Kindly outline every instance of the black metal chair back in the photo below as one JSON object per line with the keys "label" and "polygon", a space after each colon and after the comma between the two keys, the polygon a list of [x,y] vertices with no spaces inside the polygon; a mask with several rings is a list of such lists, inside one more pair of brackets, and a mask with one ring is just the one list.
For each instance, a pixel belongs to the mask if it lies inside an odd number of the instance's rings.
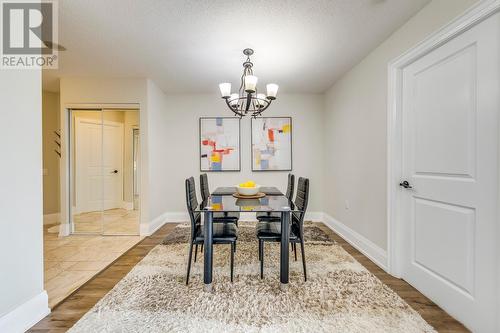
{"label": "black metal chair back", "polygon": [[295,177],[292,173],[288,174],[288,183],[286,192],[286,196],[289,200],[293,200],[294,188],[295,181]]}
{"label": "black metal chair back", "polygon": [[300,210],[300,213],[294,213],[294,217],[298,220],[299,224],[303,225],[303,222],[307,208],[308,204],[309,192],[309,179],[307,178],[300,177],[298,181],[297,192],[296,194],[295,205],[298,210]]}
{"label": "black metal chair back", "polygon": [[191,239],[194,239],[196,231],[198,226],[199,227],[201,223],[201,215],[199,212],[195,212],[195,210],[198,206],[198,203],[196,193],[195,182],[193,176],[185,180],[186,197],[187,209],[190,217],[191,225]]}
{"label": "black metal chair back", "polygon": [[203,201],[207,200],[210,195],[210,192],[208,184],[208,177],[206,173],[200,175],[200,184],[201,196]]}

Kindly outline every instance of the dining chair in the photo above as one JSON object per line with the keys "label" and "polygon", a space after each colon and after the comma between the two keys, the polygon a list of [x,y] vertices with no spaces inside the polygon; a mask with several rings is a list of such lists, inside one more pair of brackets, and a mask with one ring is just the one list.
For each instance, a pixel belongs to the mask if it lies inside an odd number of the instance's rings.
{"label": "dining chair", "polygon": [[[241,215],[237,212],[214,212],[213,219],[213,223],[233,223],[238,225],[238,221]],[[208,199],[210,195],[210,192],[208,182],[208,177],[206,173],[200,175],[200,187],[202,200],[204,201]]]}
{"label": "dining chair", "polygon": [[[281,213],[277,212],[261,212],[256,214],[257,221],[276,222],[280,222],[281,217]],[[288,176],[288,180],[287,189],[285,195],[291,202],[293,199],[294,190],[295,176],[289,172]]]}
{"label": "dining chair", "polygon": [[[300,177],[298,181],[297,192],[295,202],[295,208],[300,212],[292,212],[290,231],[290,242],[295,245],[300,242],[304,277],[304,280],[307,281],[306,265],[304,245],[304,219],[307,208],[309,195],[309,179]],[[257,237],[259,241],[259,249],[260,271],[261,278],[263,278],[264,262],[264,242],[281,242],[281,223],[266,221],[259,221],[256,227]]]}
{"label": "dining chair", "polygon": [[[191,225],[191,229],[189,253],[186,281],[186,285],[188,285],[190,272],[193,249],[194,244],[196,248],[195,259],[196,256],[198,245],[204,245],[204,228],[201,222],[201,213],[195,211],[198,206],[194,178],[191,177],[185,180],[186,200],[188,213],[190,218]],[[213,223],[213,244],[231,244],[230,269],[231,282],[233,281],[234,259],[234,252],[237,239],[237,226],[233,223]]]}

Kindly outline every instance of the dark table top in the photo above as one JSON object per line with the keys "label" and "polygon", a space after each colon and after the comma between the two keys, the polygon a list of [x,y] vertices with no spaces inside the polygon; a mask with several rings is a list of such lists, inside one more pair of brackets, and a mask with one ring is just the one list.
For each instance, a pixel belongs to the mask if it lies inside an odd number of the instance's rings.
{"label": "dark table top", "polygon": [[[211,194],[214,196],[220,196],[231,195],[237,192],[236,187],[219,187],[215,189],[215,191]],[[260,192],[264,193],[268,196],[279,196],[284,194],[278,189],[279,188],[274,187],[260,187]]]}
{"label": "dark table top", "polygon": [[[295,208],[292,202],[289,201],[287,197],[282,194],[278,195],[266,195],[265,197],[258,199],[242,199],[233,197],[232,194],[236,192],[234,191],[227,195],[216,195],[212,194],[208,200],[200,204],[196,212],[204,212],[207,210],[211,210],[215,212],[288,212],[286,211],[299,212]],[[217,188],[213,193],[226,193],[221,189],[229,189],[227,188]],[[276,193],[277,189],[275,188],[269,188],[274,189],[272,193]],[[262,189],[266,189],[261,187],[261,191],[265,193]]]}

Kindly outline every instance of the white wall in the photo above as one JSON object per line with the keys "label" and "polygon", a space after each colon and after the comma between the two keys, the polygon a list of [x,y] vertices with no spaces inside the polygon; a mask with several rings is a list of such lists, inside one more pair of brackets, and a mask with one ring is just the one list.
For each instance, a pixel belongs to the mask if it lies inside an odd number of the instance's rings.
{"label": "white wall", "polygon": [[0,166],[1,181],[0,192],[0,208],[1,212],[0,223],[0,332],[20,332],[34,324],[49,312],[46,292],[43,289],[43,235],[42,226],[43,220],[42,185],[42,101],[41,74],[39,70],[0,70],[0,121],[2,125],[0,144],[0,155],[2,159]]}
{"label": "white wall", "polygon": [[[463,12],[476,1],[472,0],[435,0],[425,7],[339,80],[335,84],[326,94],[324,127],[325,133],[325,196],[324,209],[326,213],[385,250],[387,246],[386,180],[387,156],[386,141],[387,131],[387,66],[390,61],[404,52]],[[345,208],[345,200],[349,201],[349,209]]]}
{"label": "white wall", "polygon": [[[59,93],[45,92],[42,93],[42,113],[43,145],[43,167],[46,172],[43,177],[43,202],[44,214],[56,214],[60,212],[59,179],[60,175],[59,164],[59,157],[54,150],[59,148],[54,141],[58,138],[54,132],[59,130],[60,126],[59,116],[60,114],[59,97]],[[55,222],[55,219],[50,222]]]}
{"label": "white wall", "polygon": [[[148,120],[149,146],[150,156],[148,168],[150,194],[149,201],[150,202],[149,213],[153,222],[157,219],[157,226],[164,221],[163,214],[169,210],[169,196],[180,195],[178,190],[173,186],[174,182],[170,173],[169,165],[174,162],[169,148],[175,144],[170,139],[170,132],[176,124],[172,124],[169,118],[170,109],[167,104],[166,96],[156,85],[153,81],[148,80],[147,85],[147,93],[148,107],[150,111]],[[155,227],[153,225],[149,232],[153,231]],[[140,227],[144,230],[143,226]]]}
{"label": "white wall", "polygon": [[[151,145],[159,158],[163,159],[163,163],[158,163],[154,167],[161,165],[162,169],[156,172],[164,175],[162,184],[157,184],[159,191],[152,191],[152,206],[162,207],[170,212],[185,212],[186,208],[184,193],[184,179],[194,175],[199,194],[199,118],[203,116],[232,116],[232,114],[218,94],[201,94],[199,95],[167,95],[164,105],[165,111],[160,121],[166,123],[168,130],[163,133],[161,140]],[[296,176],[310,177],[311,191],[308,211],[322,211],[323,177],[323,128],[322,124],[323,116],[323,95],[292,95],[280,94],[277,99],[269,109],[264,112],[264,116],[292,116],[293,172]],[[214,172],[208,173],[210,188],[214,189],[218,186],[224,186],[236,184],[246,180],[255,180],[258,184],[269,185],[276,185],[285,192],[288,172],[251,172],[251,163],[250,116],[241,120],[241,172]],[[157,214],[162,213],[159,209],[151,213]]]}

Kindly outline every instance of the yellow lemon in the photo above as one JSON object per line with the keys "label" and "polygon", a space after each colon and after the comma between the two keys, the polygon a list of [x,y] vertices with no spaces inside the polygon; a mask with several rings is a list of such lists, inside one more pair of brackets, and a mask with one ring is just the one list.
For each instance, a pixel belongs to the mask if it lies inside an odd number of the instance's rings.
{"label": "yellow lemon", "polygon": [[239,185],[240,187],[251,188],[255,187],[256,186],[255,182],[251,181],[246,181],[248,182],[240,183]]}

